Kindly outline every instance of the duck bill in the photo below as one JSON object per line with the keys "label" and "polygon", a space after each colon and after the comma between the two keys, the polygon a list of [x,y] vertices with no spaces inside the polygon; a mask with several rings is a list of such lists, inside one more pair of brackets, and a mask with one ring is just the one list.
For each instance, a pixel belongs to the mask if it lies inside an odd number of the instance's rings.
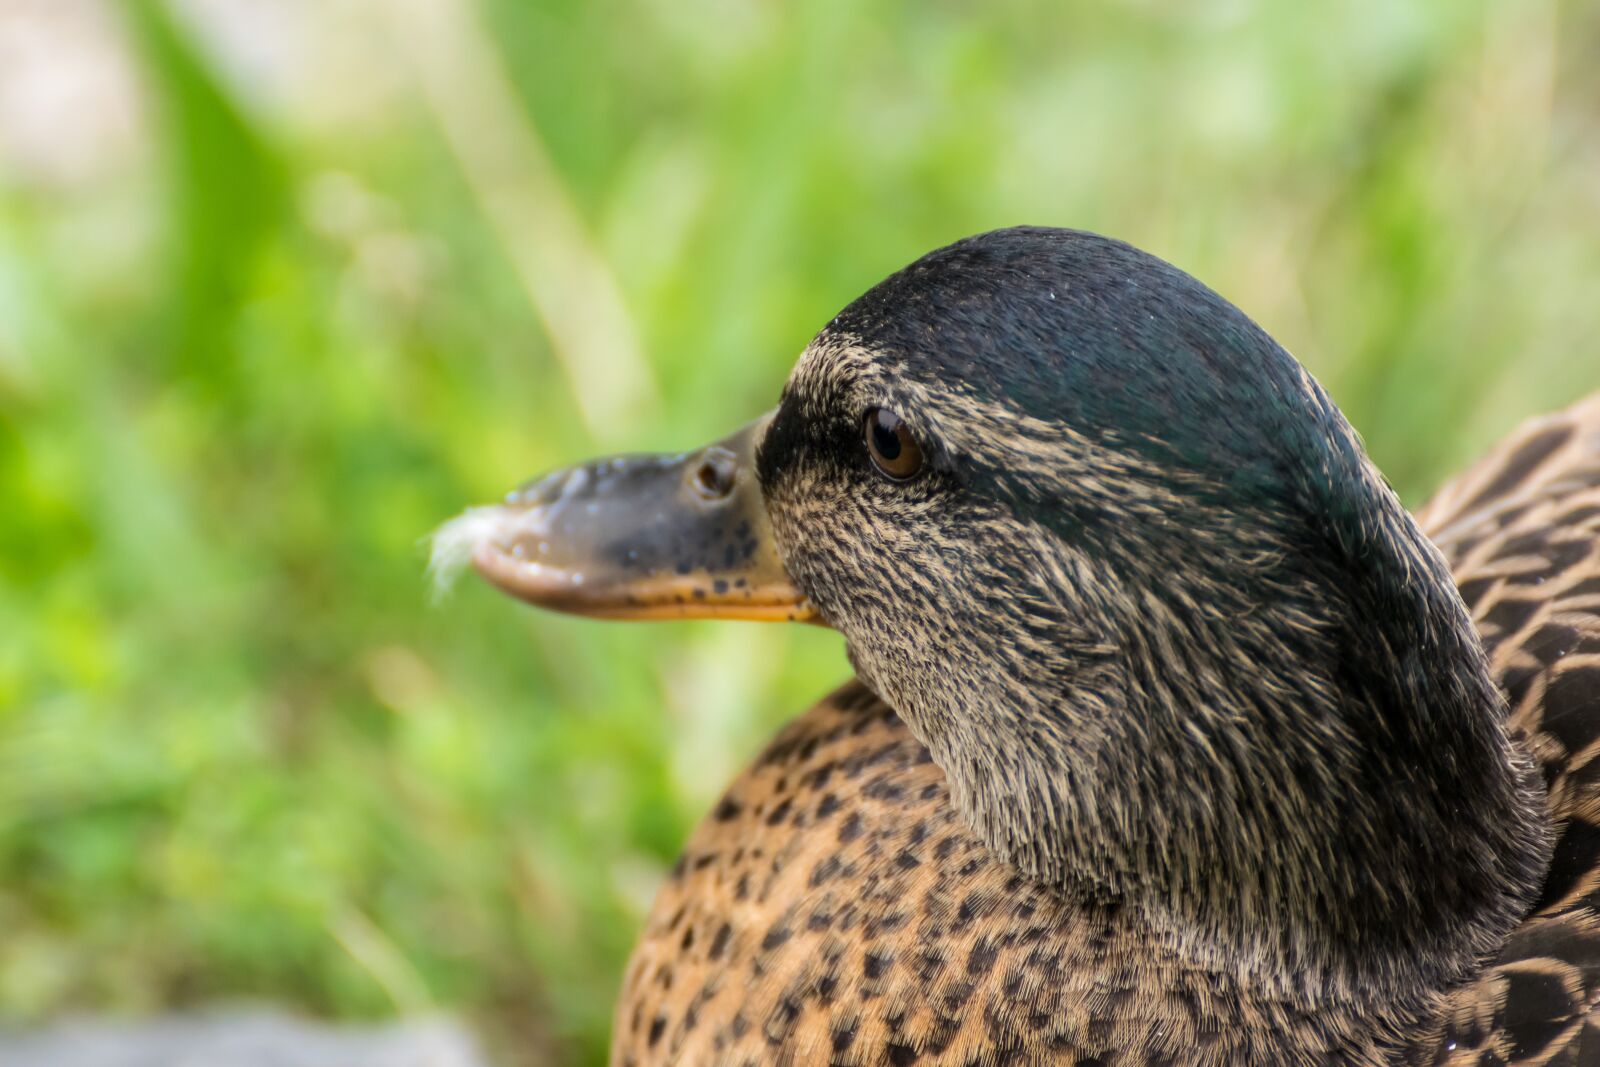
{"label": "duck bill", "polygon": [[718,442],[693,452],[667,456],[627,456],[601,459],[551,473],[510,494],[500,506],[473,509],[442,530],[434,546],[467,541],[474,569],[499,589],[537,606],[592,617],[635,620],[709,618],[785,621],[816,620],[817,612],[789,579],[776,546],[755,469],[755,451],[770,419],[769,415]]}

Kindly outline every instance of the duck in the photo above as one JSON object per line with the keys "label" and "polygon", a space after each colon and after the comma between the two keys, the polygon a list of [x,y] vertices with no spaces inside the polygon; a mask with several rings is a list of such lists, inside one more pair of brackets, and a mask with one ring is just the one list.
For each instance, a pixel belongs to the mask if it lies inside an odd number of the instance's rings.
{"label": "duck", "polygon": [[1600,1065],[1600,395],[1523,427],[1414,515],[1404,508],[1325,389],[1246,314],[1182,270],[1118,240],[1074,230],[1024,226],[981,234],[926,254],[850,303],[805,347],[773,410],[720,442],[686,453],[601,459],[552,473],[445,526],[435,547],[513,597],[550,609],[613,619],[723,618],[814,623],[842,634],[855,677],[778,732],[694,830],[660,890],[629,962],[615,1012],[611,1063],[908,1065]]}

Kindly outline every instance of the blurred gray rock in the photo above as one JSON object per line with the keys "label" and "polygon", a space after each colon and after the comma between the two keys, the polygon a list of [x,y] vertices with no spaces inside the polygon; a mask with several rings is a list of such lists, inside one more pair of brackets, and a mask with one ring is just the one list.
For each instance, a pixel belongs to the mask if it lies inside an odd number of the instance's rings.
{"label": "blurred gray rock", "polygon": [[0,1065],[7,1067],[488,1067],[470,1034],[453,1019],[433,1018],[364,1026],[326,1024],[299,1019],[270,1009],[245,1009],[129,1022],[90,1018],[66,1018],[40,1030],[0,1033]]}

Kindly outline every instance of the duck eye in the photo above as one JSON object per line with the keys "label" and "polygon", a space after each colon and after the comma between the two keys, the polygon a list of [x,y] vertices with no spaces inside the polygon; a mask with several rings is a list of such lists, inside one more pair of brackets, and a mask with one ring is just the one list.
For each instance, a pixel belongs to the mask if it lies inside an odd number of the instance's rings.
{"label": "duck eye", "polygon": [[881,473],[894,480],[906,480],[920,472],[924,463],[922,450],[902,419],[892,412],[882,408],[871,408],[864,416],[864,434],[865,442],[874,465]]}

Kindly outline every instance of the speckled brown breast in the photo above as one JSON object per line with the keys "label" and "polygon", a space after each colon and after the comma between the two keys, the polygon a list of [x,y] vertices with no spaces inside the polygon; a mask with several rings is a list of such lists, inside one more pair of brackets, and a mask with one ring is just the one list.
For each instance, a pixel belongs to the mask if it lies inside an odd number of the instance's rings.
{"label": "speckled brown breast", "polygon": [[[1272,1035],[1292,1027],[1315,1063],[1374,1063],[1395,1059],[1354,1021],[1244,995],[1227,969],[1206,970],[1161,943],[1131,913],[1068,903],[991,856],[956,815],[943,774],[889,708],[852,683],[789,725],[736,782],[691,838],[658,898],[627,972],[614,1026],[613,1064],[1081,1064],[1122,1065],[1271,1063]],[[1600,398],[1530,426],[1438,497],[1420,516],[1448,556],[1513,702],[1514,724],[1544,765],[1561,839],[1545,893],[1536,910],[1479,978],[1453,993],[1439,1018],[1397,1055],[1407,1063],[1600,1065],[1600,690],[1600,403]]]}
{"label": "speckled brown breast", "polygon": [[[991,856],[955,812],[943,774],[894,713],[859,685],[852,683],[784,729],[697,829],[657,901],[627,974],[616,1026],[614,1064],[899,1064],[1124,1063],[1117,1050],[1132,1046],[1166,1051],[1138,1062],[1190,1063],[1202,1048],[1209,1063],[1233,1063],[1248,1055],[1249,1032],[1210,1024],[1238,1006],[1230,976],[1200,974],[1156,945],[1131,915],[1070,905]],[[1260,1025],[1314,1025],[1310,1020],[1267,1012]]]}

